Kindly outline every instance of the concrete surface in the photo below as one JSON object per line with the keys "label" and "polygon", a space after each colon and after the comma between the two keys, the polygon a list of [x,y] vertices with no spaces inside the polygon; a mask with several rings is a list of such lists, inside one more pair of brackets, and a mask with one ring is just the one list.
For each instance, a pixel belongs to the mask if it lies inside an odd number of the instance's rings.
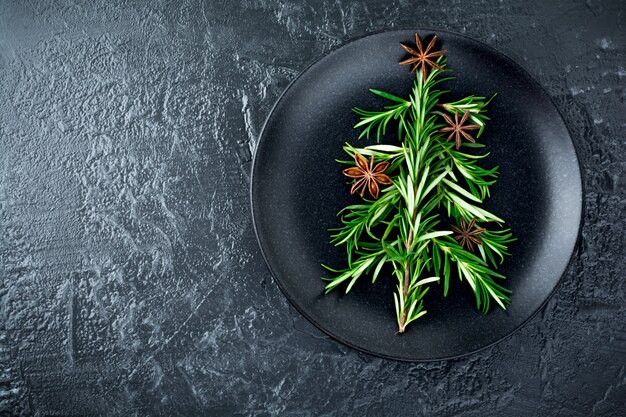
{"label": "concrete surface", "polygon": [[[404,1],[154,1],[1,1],[0,15],[0,415],[15,416],[433,416],[626,416],[626,301],[624,277],[626,266],[626,137],[626,3],[618,1]],[[264,119],[284,87],[312,60],[348,39],[379,29],[421,26],[454,30],[493,45],[524,66],[552,95],[570,127],[581,158],[586,194],[582,244],[576,261],[546,309],[510,339],[490,349],[462,359],[424,364],[397,363],[360,354],[322,335],[291,308],[268,273],[256,243],[249,213],[248,189],[251,155]]]}

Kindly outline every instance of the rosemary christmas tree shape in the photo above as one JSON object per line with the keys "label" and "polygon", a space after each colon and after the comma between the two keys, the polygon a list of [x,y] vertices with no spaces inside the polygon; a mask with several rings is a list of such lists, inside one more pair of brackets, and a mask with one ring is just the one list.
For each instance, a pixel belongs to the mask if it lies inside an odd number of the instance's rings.
{"label": "rosemary christmas tree shape", "polygon": [[[326,292],[344,285],[347,294],[359,278],[369,276],[373,284],[387,270],[382,268],[388,263],[397,282],[394,300],[398,330],[402,334],[409,324],[425,314],[424,299],[431,284],[443,285],[443,296],[448,294],[450,280],[455,277],[467,283],[475,295],[477,308],[487,314],[493,301],[504,309],[509,302],[509,291],[498,282],[505,278],[496,269],[507,254],[508,244],[514,240],[509,229],[503,228],[504,220],[480,207],[497,178],[498,167],[484,169],[478,164],[489,155],[465,152],[463,148],[474,151],[484,146],[475,142],[481,135],[489,118],[485,115],[488,102],[485,97],[469,96],[454,102],[441,102],[448,91],[440,89],[441,83],[449,79],[447,75],[445,51],[435,51],[436,37],[432,38],[425,50],[419,35],[415,33],[416,47],[400,45],[412,56],[399,64],[410,65],[416,74],[410,96],[405,99],[373,88],[369,91],[391,102],[381,110],[370,111],[354,108],[360,119],[355,128],[362,129],[359,138],[374,136],[378,144],[359,148],[347,144],[343,147],[351,160],[341,162],[352,166],[342,172],[352,180],[351,191],[359,201],[340,210],[341,226],[333,230],[331,244],[346,246],[347,267],[339,269],[324,266],[335,275],[326,279]],[[394,144],[380,144],[393,124]]]}

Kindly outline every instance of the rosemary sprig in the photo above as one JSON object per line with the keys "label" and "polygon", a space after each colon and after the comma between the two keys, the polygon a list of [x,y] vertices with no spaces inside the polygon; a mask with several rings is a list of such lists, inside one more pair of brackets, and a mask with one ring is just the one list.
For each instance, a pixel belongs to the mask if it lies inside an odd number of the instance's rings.
{"label": "rosemary sprig", "polygon": [[[371,92],[392,102],[381,110],[353,109],[361,117],[355,128],[362,129],[359,138],[368,137],[373,133],[378,144],[359,148],[346,144],[343,149],[352,160],[338,161],[361,168],[349,168],[343,173],[364,183],[355,183],[352,188],[360,189],[364,201],[346,207],[338,213],[342,226],[332,230],[332,245],[345,245],[348,265],[343,270],[324,266],[335,275],[325,279],[327,292],[345,284],[346,294],[361,277],[369,275],[374,284],[386,264],[390,264],[397,282],[394,301],[399,332],[403,333],[409,324],[426,314],[424,299],[431,283],[442,282],[444,296],[448,294],[453,275],[466,282],[475,294],[477,308],[487,314],[493,301],[503,309],[510,302],[509,291],[498,282],[506,277],[495,271],[508,253],[508,244],[514,240],[509,229],[500,228],[505,221],[480,206],[497,179],[498,167],[484,169],[477,164],[489,154],[476,155],[456,148],[460,146],[473,150],[483,148],[465,130],[477,129],[479,138],[489,119],[486,115],[486,107],[490,100],[472,95],[456,102],[440,103],[440,99],[447,91],[440,88],[440,84],[448,79],[445,56],[440,53],[430,72],[422,70],[415,78],[410,96],[405,99],[373,88]],[[396,123],[398,144],[379,144],[391,122]],[[374,164],[386,173],[380,193],[373,174]],[[456,143],[447,141],[442,130],[456,137]],[[368,182],[374,182],[368,197],[364,191]],[[474,125],[462,125],[466,119]],[[464,235],[454,237],[454,230]],[[498,227],[487,229],[486,224]],[[369,168],[362,162],[369,160]]]}

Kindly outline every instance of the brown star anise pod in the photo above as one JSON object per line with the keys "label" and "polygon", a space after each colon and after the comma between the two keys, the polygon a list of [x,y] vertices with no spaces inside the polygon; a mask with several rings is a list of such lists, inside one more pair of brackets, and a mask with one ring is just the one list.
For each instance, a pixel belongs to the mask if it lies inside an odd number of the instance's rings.
{"label": "brown star anise pod", "polygon": [[389,166],[389,162],[380,162],[374,166],[374,156],[370,157],[369,166],[366,158],[355,152],[355,161],[357,166],[343,170],[343,174],[348,177],[357,179],[351,189],[351,195],[358,191],[361,197],[363,197],[367,188],[374,199],[377,199],[379,195],[379,184],[384,185],[388,185],[392,183],[391,178],[387,175],[383,173]]}
{"label": "brown star anise pod", "polygon": [[451,132],[447,139],[448,142],[454,137],[456,144],[456,148],[457,150],[461,147],[462,137],[466,139],[468,142],[476,143],[475,139],[471,135],[466,132],[466,130],[473,130],[480,129],[480,126],[472,124],[473,125],[464,125],[470,113],[469,111],[466,111],[459,122],[459,113],[455,111],[455,117],[454,121],[446,114],[442,114],[447,123],[450,125],[439,130],[442,132]]}
{"label": "brown star anise pod", "polygon": [[420,65],[422,74],[424,81],[427,77],[427,67],[429,66],[441,71],[443,69],[432,59],[443,55],[448,51],[444,50],[436,51],[431,51],[435,44],[438,36],[434,36],[426,48],[424,50],[423,45],[418,33],[415,33],[415,41],[417,50],[401,43],[401,47],[413,57],[411,57],[399,63],[402,65],[409,65],[414,64],[411,72],[415,72]]}
{"label": "brown star anise pod", "polygon": [[478,236],[487,230],[483,228],[474,228],[475,223],[475,219],[472,219],[469,224],[462,218],[459,227],[451,225],[452,230],[458,234],[453,237],[458,241],[459,241],[460,245],[472,251],[474,250],[474,244],[481,245],[482,243]]}

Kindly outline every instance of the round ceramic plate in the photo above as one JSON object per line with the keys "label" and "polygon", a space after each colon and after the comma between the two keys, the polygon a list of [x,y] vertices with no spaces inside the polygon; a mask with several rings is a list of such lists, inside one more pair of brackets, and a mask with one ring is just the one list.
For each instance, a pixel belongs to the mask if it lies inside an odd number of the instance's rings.
{"label": "round ceramic plate", "polygon": [[[525,70],[491,47],[457,34],[437,30],[439,47],[448,51],[448,67],[456,78],[444,86],[450,90],[448,102],[471,94],[485,96],[497,95],[487,109],[491,119],[480,139],[492,154],[481,162],[484,167],[499,165],[501,174],[484,207],[505,219],[519,240],[510,246],[511,254],[499,270],[508,277],[504,284],[512,291],[511,304],[505,312],[496,307],[486,316],[476,310],[474,295],[466,282],[452,279],[448,296],[444,298],[440,286],[434,284],[425,299],[427,314],[412,324],[404,334],[397,334],[393,297],[395,277],[379,277],[374,285],[364,276],[347,295],[339,288],[325,296],[322,278],[328,274],[320,265],[346,266],[344,248],[330,246],[328,229],[340,225],[336,213],[345,206],[358,201],[358,196],[351,196],[337,159],[347,159],[341,147],[346,141],[360,147],[368,143],[357,141],[359,131],[352,128],[358,119],[352,108],[378,109],[389,103],[367,91],[373,88],[408,98],[414,77],[409,67],[397,64],[407,56],[398,44],[414,42],[414,29],[374,34],[349,42],[316,61],[291,83],[273,109],[263,129],[254,158],[251,191],[254,225],[264,256],[277,283],[299,312],[320,329],[339,341],[362,351],[388,358],[416,361],[450,358],[476,351],[501,340],[527,322],[546,302],[556,288],[570,261],[578,239],[582,207],[582,184],[576,153],[566,126],[550,98]],[[431,30],[417,30],[424,39],[436,34]],[[391,134],[383,143],[395,143]]]}

